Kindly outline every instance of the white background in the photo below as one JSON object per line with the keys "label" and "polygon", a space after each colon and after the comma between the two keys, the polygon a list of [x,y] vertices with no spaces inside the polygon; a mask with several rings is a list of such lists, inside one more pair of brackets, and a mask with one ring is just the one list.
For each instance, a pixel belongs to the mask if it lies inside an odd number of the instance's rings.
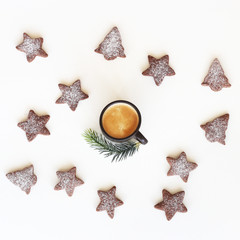
{"label": "white background", "polygon": [[[185,0],[112,1],[108,0],[94,1],[30,1],[24,0],[2,2],[0,8],[0,107],[1,111],[0,132],[0,239],[9,240],[49,239],[53,240],[94,239],[162,239],[166,240],[173,239],[240,239],[239,220],[240,208],[239,177],[240,157],[239,137],[240,133],[240,73],[239,69],[240,39],[240,3],[236,0],[203,0],[199,1]],[[102,108],[110,102],[118,99],[129,100],[138,106],[142,114],[141,132],[148,138],[149,143],[141,147],[136,155],[122,162],[113,163],[88,146],[81,135],[87,127],[99,131],[98,119]],[[113,26],[117,26],[121,34],[126,57],[107,62],[101,54],[96,54],[94,50]],[[47,125],[52,135],[48,136],[38,135],[31,143],[27,141],[24,131],[17,127],[17,123],[25,120],[31,108],[38,114],[49,114],[51,117]],[[177,213],[170,222],[166,220],[165,213],[154,208],[155,204],[161,201],[163,187],[173,193],[180,190],[186,191],[184,203],[188,209],[188,213]],[[175,76],[165,78],[162,84],[157,88],[152,78],[141,74],[148,66],[147,54],[159,58],[168,53],[170,60],[170,65],[176,72]],[[230,117],[225,146],[207,141],[200,125],[224,113],[229,113]],[[219,59],[232,86],[219,92],[214,92],[200,85],[214,57]],[[72,84],[77,79],[81,80],[82,88],[90,97],[80,102],[76,111],[72,112],[66,104],[60,105],[55,104],[56,99],[60,96],[59,83]],[[198,163],[198,168],[190,173],[189,182],[185,183],[177,176],[167,177],[169,166],[166,160],[167,156],[176,157],[182,151],[186,151],[189,160]],[[10,171],[25,167],[33,163],[38,181],[28,196],[9,181],[4,175]],[[56,170],[66,170],[73,166],[77,166],[77,175],[86,183],[75,189],[74,195],[70,199],[64,191],[53,191],[57,181]],[[44,38],[43,49],[49,54],[48,58],[37,57],[32,63],[28,63],[24,54],[15,48],[22,40],[23,31],[31,36]],[[110,219],[105,212],[95,212],[99,201],[97,190],[106,190],[114,185],[117,187],[117,195],[125,204],[115,209],[115,219]]]}

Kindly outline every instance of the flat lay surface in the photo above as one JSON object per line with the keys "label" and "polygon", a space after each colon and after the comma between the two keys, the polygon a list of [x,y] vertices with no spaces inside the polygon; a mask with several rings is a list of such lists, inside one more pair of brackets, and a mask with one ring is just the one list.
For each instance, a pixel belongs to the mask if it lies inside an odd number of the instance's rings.
{"label": "flat lay surface", "polygon": [[[13,0],[0,3],[0,26],[1,32],[0,57],[1,105],[0,136],[0,238],[6,240],[49,239],[53,240],[96,239],[136,239],[140,240],[203,239],[240,239],[239,221],[240,209],[239,176],[240,160],[239,138],[240,134],[240,29],[240,4],[238,0],[166,1],[113,1],[107,0],[73,1],[47,1]],[[100,133],[99,116],[102,110],[108,103],[120,99],[132,102],[141,112],[142,120],[140,131],[148,140],[147,145],[140,145],[138,152],[128,159],[118,162],[111,162],[111,158],[105,158],[87,144],[82,135],[86,129],[90,128]],[[108,60],[95,51],[108,33],[116,26],[121,36],[124,53],[113,60]],[[201,126],[225,114],[229,115],[225,144],[208,141]],[[170,166],[166,158],[176,159],[184,151],[188,161],[198,165],[190,172],[186,183],[178,176],[167,176]],[[32,166],[37,177],[32,180],[31,190],[28,195],[7,178],[6,174]],[[30,109],[39,116],[48,116],[43,125],[49,132],[44,131],[40,134],[28,136],[17,124],[27,121]],[[169,67],[163,80],[157,79],[158,86],[153,77],[141,74],[150,67],[148,58],[159,59],[168,55]],[[116,191],[114,196],[122,202],[114,210],[113,220],[109,217],[107,211],[95,211],[101,201],[97,191],[105,192],[112,188]],[[23,42],[23,32],[34,38],[43,38],[41,56],[29,56],[27,61],[26,54],[15,47]],[[202,85],[204,78],[209,84],[210,78],[205,78],[215,58],[219,61],[226,77],[222,79],[226,87],[221,89]],[[162,189],[170,193],[165,196],[184,191],[181,196],[176,214],[168,221],[162,207],[167,205],[160,204],[158,209],[153,206],[163,201]],[[62,100],[63,104],[55,104],[62,95],[61,86],[72,86],[78,79],[81,83],[81,91],[85,94],[76,106],[67,102],[68,96]],[[65,178],[58,191],[53,190],[60,180],[56,174],[72,169],[81,183],[74,185],[74,191],[64,188],[69,182]],[[112,209],[104,205],[112,217]],[[105,44],[100,50],[106,53]]]}

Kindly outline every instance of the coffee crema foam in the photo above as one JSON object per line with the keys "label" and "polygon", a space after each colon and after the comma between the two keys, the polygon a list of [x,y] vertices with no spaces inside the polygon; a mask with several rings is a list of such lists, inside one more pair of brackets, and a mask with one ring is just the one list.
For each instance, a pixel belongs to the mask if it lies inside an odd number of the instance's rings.
{"label": "coffee crema foam", "polygon": [[125,138],[131,135],[137,129],[139,122],[139,118],[138,114],[134,108],[126,104],[122,103],[118,104],[115,104],[109,107],[104,113],[102,119],[102,125],[107,134],[114,138],[119,138],[117,139]]}

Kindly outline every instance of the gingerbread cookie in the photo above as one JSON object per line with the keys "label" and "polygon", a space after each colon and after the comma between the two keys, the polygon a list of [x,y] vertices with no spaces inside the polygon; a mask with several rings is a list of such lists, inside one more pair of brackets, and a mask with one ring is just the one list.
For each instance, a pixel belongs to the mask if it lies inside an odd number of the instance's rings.
{"label": "gingerbread cookie", "polygon": [[167,160],[171,167],[168,172],[167,174],[168,176],[179,175],[185,183],[186,182],[187,182],[189,176],[189,172],[195,169],[198,165],[195,163],[187,161],[187,157],[185,152],[182,152],[176,159],[169,157],[167,157]]}
{"label": "gingerbread cookie", "polygon": [[17,46],[15,47],[19,50],[26,53],[26,57],[28,62],[32,62],[35,58],[37,56],[43,57],[47,57],[49,55],[42,49],[43,39],[44,38],[31,38],[28,34],[24,33],[23,34],[23,42]]}
{"label": "gingerbread cookie", "polygon": [[150,67],[145,70],[142,74],[145,76],[151,76],[153,77],[156,84],[158,86],[161,84],[165,76],[170,76],[175,75],[175,73],[173,69],[169,66],[169,57],[170,56],[166,55],[159,59],[157,59],[149,55],[148,58],[150,66]]}
{"label": "gingerbread cookie", "polygon": [[182,204],[185,194],[185,192],[183,191],[178,192],[174,194],[172,194],[166,190],[164,188],[162,192],[163,197],[163,201],[160,202],[154,206],[157,209],[165,211],[165,213],[167,220],[171,220],[173,216],[174,216],[176,212],[183,212],[181,213],[187,212],[187,209],[183,203]]}
{"label": "gingerbread cookie", "polygon": [[84,183],[80,178],[76,177],[76,167],[74,167],[67,171],[58,171],[56,172],[58,179],[59,177],[60,182],[55,186],[54,190],[60,190],[65,189],[68,196],[72,196],[74,191],[75,187],[82,185]]}
{"label": "gingerbread cookie", "polygon": [[101,42],[96,50],[95,48],[95,52],[102,54],[106,60],[112,60],[118,57],[122,57],[122,58],[126,57],[125,52],[124,54],[124,49],[122,45],[122,41],[120,33],[117,27],[115,27],[107,34],[102,43]]}
{"label": "gingerbread cookie", "polygon": [[215,58],[212,63],[209,69],[208,73],[204,79],[204,80],[202,83],[203,86],[208,86],[214,91],[220,91],[223,87],[227,88],[232,86],[231,85],[228,81],[228,78],[225,76],[224,71],[218,59],[216,58]]}
{"label": "gingerbread cookie", "polygon": [[50,117],[49,115],[39,116],[32,110],[30,110],[28,115],[28,119],[25,121],[18,123],[18,127],[19,127],[26,132],[26,134],[28,141],[32,141],[38,134],[46,135],[50,135],[50,133],[48,129],[45,126],[48,121]]}
{"label": "gingerbread cookie", "polygon": [[225,132],[226,132],[228,126],[229,114],[225,114],[221,116],[220,116],[211,121],[206,123],[206,124],[199,126],[205,131],[205,135],[208,141],[213,142],[218,142],[224,145],[225,145],[225,140],[226,136]]}
{"label": "gingerbread cookie", "polygon": [[106,210],[110,218],[113,218],[114,216],[114,209],[117,207],[122,205],[123,203],[120,199],[116,198],[115,194],[116,192],[116,188],[115,186],[113,187],[107,191],[100,191],[99,189],[98,194],[99,196],[101,201],[100,202],[96,209],[96,211],[102,211]]}
{"label": "gingerbread cookie", "polygon": [[67,103],[71,110],[73,111],[77,108],[79,101],[88,98],[88,95],[81,90],[81,84],[80,80],[78,80],[73,83],[73,84],[69,86],[62,84],[60,84],[58,85],[62,93],[62,95],[61,97],[57,99],[56,103],[58,104]]}
{"label": "gingerbread cookie", "polygon": [[21,190],[26,192],[26,194],[29,194],[32,186],[36,184],[37,180],[37,176],[34,173],[34,168],[32,164],[31,166],[24,168],[24,169],[8,173],[6,176],[11,182],[21,188]]}

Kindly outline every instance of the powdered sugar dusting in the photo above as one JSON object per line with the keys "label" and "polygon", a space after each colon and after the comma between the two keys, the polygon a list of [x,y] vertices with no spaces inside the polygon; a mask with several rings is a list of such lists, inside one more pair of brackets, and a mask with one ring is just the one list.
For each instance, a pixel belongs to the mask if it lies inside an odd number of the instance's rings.
{"label": "powdered sugar dusting", "polygon": [[183,181],[187,182],[189,176],[189,172],[193,170],[197,167],[197,164],[195,163],[189,162],[187,161],[187,157],[185,153],[186,152],[182,152],[177,159],[172,158],[168,157],[167,158],[168,161],[171,167],[167,175],[170,176],[175,175],[179,175],[183,180]]}
{"label": "powdered sugar dusting", "polygon": [[67,103],[71,110],[75,111],[76,107],[77,108],[79,101],[88,98],[88,95],[81,90],[81,85],[80,80],[76,80],[71,86],[67,86],[63,84],[59,84],[59,87],[62,93],[62,96],[55,102],[58,103]]}
{"label": "powdered sugar dusting", "polygon": [[32,186],[36,184],[37,180],[37,176],[34,174],[34,170],[33,165],[30,166],[25,168],[21,170],[9,173],[6,175],[9,180],[13,183],[21,188],[21,190],[25,191],[28,195],[29,194]]}
{"label": "powdered sugar dusting", "polygon": [[72,196],[74,191],[75,187],[82,185],[84,183],[81,179],[76,177],[76,167],[74,167],[67,171],[59,171],[58,170],[57,175],[60,181],[55,187],[54,189],[56,190],[60,190],[65,189],[68,196]]}
{"label": "powdered sugar dusting", "polygon": [[21,50],[25,52],[26,54],[31,55],[37,54],[38,51],[41,47],[41,43],[40,39],[31,39],[30,37],[26,37],[24,41],[21,45]]}
{"label": "powdered sugar dusting", "polygon": [[37,134],[49,135],[50,133],[46,127],[45,126],[48,121],[50,117],[49,115],[39,116],[32,110],[30,110],[29,113],[27,121],[22,122],[18,123],[18,126],[27,133],[26,134],[26,135],[29,141],[31,141],[35,138]]}
{"label": "powdered sugar dusting", "polygon": [[208,86],[214,91],[219,91],[224,87],[230,87],[231,85],[228,81],[227,77],[225,75],[222,67],[218,59],[216,57],[212,63],[209,69],[208,73],[205,78],[202,84],[202,85],[207,86]]}
{"label": "powdered sugar dusting", "polygon": [[154,77],[163,79],[169,72],[168,67],[168,62],[166,58],[164,59],[161,60],[163,61],[158,61],[156,60],[151,62],[150,71],[149,71],[152,76]]}
{"label": "powdered sugar dusting", "polygon": [[109,190],[105,192],[106,191],[98,191],[98,194],[101,200],[101,201],[96,210],[99,211],[101,211],[106,210],[109,216],[112,218],[114,217],[114,209],[119,206],[123,204],[123,202],[117,198],[115,197],[116,187],[114,187]]}
{"label": "powdered sugar dusting", "polygon": [[45,123],[44,119],[42,119],[38,116],[37,115],[33,115],[27,122],[23,122],[21,125],[22,129],[28,133],[33,134],[37,134],[40,130],[41,132],[41,129],[45,127]]}
{"label": "powdered sugar dusting", "polygon": [[29,62],[33,61],[36,56],[46,57],[48,56],[46,52],[42,49],[43,38],[31,38],[28,34],[24,33],[23,36],[23,42],[16,47],[19,50],[26,53],[27,58],[28,62]]}
{"label": "powdered sugar dusting", "polygon": [[143,72],[143,75],[147,76],[151,76],[153,77],[156,84],[158,86],[161,84],[165,76],[170,76],[175,75],[175,73],[173,69],[169,66],[169,57],[170,56],[166,55],[159,59],[157,59],[151,56],[149,56],[149,59],[150,67]]}
{"label": "powdered sugar dusting", "polygon": [[226,132],[228,126],[229,114],[225,114],[217,118],[210,122],[208,122],[204,125],[201,125],[201,126],[205,131],[205,135],[207,139],[211,142],[218,142],[225,145],[225,140],[226,136],[225,132]]}
{"label": "powdered sugar dusting", "polygon": [[125,57],[123,45],[122,47],[122,41],[120,33],[117,27],[114,27],[106,36],[103,41],[95,51],[104,55],[105,59],[110,60],[112,60],[116,58],[117,57]]}
{"label": "powdered sugar dusting", "polygon": [[187,210],[187,209],[183,203],[182,204],[184,197],[185,193],[184,191],[178,192],[174,194],[169,193],[168,191],[164,189],[163,192],[163,201],[155,205],[155,208],[165,211],[165,212],[167,219],[167,220],[171,220],[173,216],[174,216],[176,212],[186,212]]}

